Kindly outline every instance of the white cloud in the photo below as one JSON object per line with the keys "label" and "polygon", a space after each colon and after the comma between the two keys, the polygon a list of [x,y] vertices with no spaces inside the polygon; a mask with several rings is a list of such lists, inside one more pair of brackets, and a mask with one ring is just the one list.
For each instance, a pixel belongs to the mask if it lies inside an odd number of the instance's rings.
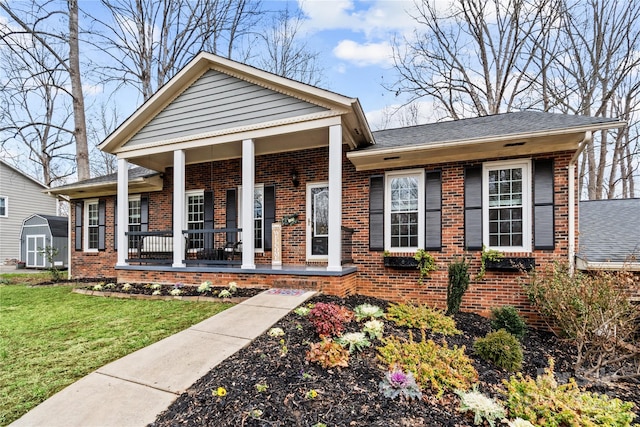
{"label": "white cloud", "polygon": [[321,0],[299,0],[299,6],[308,18],[306,26],[308,31],[313,32],[338,29],[364,33],[368,37],[383,37],[394,31],[403,32],[416,24],[406,11],[414,9],[414,4],[412,0],[392,0],[362,1],[340,0],[331,1]]}
{"label": "white cloud", "polygon": [[358,66],[363,66],[378,65],[387,66],[392,64],[392,47],[388,42],[374,43],[358,43],[352,40],[341,40],[333,50],[334,55],[338,58],[352,63]]}

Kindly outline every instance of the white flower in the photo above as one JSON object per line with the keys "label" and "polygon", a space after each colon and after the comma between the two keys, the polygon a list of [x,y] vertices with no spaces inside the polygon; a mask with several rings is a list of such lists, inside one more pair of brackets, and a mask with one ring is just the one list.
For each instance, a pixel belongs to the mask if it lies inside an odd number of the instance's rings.
{"label": "white flower", "polygon": [[267,334],[272,337],[278,337],[283,336],[285,335],[284,331],[280,328],[271,328],[268,332]]}
{"label": "white flower", "polygon": [[225,289],[221,291],[220,292],[218,296],[221,298],[227,298],[231,297],[231,293],[227,290]]}
{"label": "white flower", "polygon": [[122,290],[126,292],[132,289],[132,285],[128,283],[125,283],[124,285],[123,283]]}
{"label": "white flower", "polygon": [[151,289],[157,290],[161,289],[161,285],[156,283],[151,285]]}
{"label": "white flower", "polygon": [[381,321],[375,319],[365,322],[364,326],[363,331],[368,334],[370,338],[381,338],[384,330],[384,323]]}
{"label": "white flower", "polygon": [[296,314],[302,317],[306,317],[309,313],[310,312],[310,308],[303,306],[299,306],[301,307],[297,307],[294,311]]}
{"label": "white flower", "polygon": [[177,296],[181,295],[182,292],[181,291],[179,288],[175,288],[170,291],[170,294],[174,296]]}
{"label": "white flower", "polygon": [[209,291],[211,288],[211,282],[207,281],[204,281],[198,286],[197,291],[200,292],[200,293]]}
{"label": "white flower", "polygon": [[360,332],[349,332],[351,333],[346,333],[336,339],[336,343],[337,342],[344,347],[348,347],[350,353],[354,353],[354,350],[361,351],[365,347],[372,345],[364,333]]}
{"label": "white flower", "polygon": [[237,290],[237,283],[232,281],[233,282],[229,282],[228,287],[229,285],[229,290],[231,293],[235,293]]}
{"label": "white flower", "polygon": [[159,290],[153,290],[155,291],[151,294],[154,295],[161,295],[161,291]]}
{"label": "white flower", "polygon": [[368,318],[373,318],[380,317],[384,316],[384,311],[380,307],[373,305],[365,303],[357,306],[354,310],[355,317],[357,321]]}
{"label": "white flower", "polygon": [[475,386],[472,391],[464,392],[460,391],[456,391],[461,400],[460,405],[460,412],[466,412],[470,411],[474,413],[474,423],[478,425],[483,423],[483,420],[487,420],[491,427],[495,426],[495,420],[504,418],[506,415],[504,408],[499,403],[479,392]]}

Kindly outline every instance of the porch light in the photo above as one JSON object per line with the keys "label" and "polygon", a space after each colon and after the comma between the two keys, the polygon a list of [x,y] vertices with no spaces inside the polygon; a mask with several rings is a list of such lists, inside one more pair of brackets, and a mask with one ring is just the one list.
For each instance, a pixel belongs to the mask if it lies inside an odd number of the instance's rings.
{"label": "porch light", "polygon": [[296,169],[293,169],[291,172],[291,178],[292,184],[294,187],[298,187],[299,185],[299,177],[298,173]]}

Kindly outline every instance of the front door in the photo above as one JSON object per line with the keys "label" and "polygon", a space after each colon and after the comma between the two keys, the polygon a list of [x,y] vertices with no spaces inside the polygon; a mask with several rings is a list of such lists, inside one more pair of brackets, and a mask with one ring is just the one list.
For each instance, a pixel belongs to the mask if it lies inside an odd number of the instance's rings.
{"label": "front door", "polygon": [[45,235],[36,235],[34,236],[26,236],[27,247],[26,256],[26,266],[34,268],[45,268],[45,257],[44,253],[45,243]]}
{"label": "front door", "polygon": [[315,183],[307,185],[307,245],[307,259],[311,260],[326,259],[328,256],[328,220],[329,214],[328,183]]}

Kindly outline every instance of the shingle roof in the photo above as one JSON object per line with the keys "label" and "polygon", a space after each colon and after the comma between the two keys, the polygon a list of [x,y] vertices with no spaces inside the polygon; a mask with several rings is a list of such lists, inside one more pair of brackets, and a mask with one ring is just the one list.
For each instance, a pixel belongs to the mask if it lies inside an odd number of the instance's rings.
{"label": "shingle roof", "polygon": [[585,126],[597,125],[602,123],[617,122],[619,119],[561,114],[532,111],[522,111],[435,123],[373,132],[376,144],[364,149],[369,150],[395,147],[482,138],[497,137],[557,130]]}
{"label": "shingle roof", "polygon": [[588,262],[608,262],[623,263],[633,261],[640,261],[640,199],[616,199],[609,200],[581,201],[579,207],[579,237],[578,256]]}
{"label": "shingle roof", "polygon": [[37,214],[47,221],[53,237],[68,237],[68,217],[53,216],[51,215]]}
{"label": "shingle roof", "polygon": [[[68,187],[75,187],[79,185],[85,185],[89,186],[91,185],[98,184],[117,183],[117,173],[113,173],[115,174],[111,174],[93,178],[57,187],[55,187],[55,190],[64,189]],[[144,178],[160,174],[159,172],[149,169],[142,167],[136,167],[128,170],[129,180],[132,180],[136,178]]]}

